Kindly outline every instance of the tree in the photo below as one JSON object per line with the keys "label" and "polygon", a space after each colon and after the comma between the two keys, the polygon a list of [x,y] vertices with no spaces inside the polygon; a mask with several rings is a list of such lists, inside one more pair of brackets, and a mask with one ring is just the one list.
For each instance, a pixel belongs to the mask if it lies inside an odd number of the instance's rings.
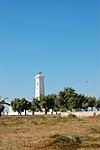
{"label": "tree", "polygon": [[54,100],[54,102],[55,104],[53,109],[55,113],[56,111],[56,115],[59,110],[60,112],[60,106],[58,97],[57,94]]}
{"label": "tree", "polygon": [[33,98],[32,102],[31,103],[30,110],[32,111],[32,115],[35,115],[33,114],[37,111],[42,111],[40,105],[40,101],[37,99]]}
{"label": "tree", "polygon": [[75,90],[69,87],[68,87],[63,90],[65,91],[60,91],[58,94],[59,103],[61,107],[62,110],[62,108],[65,109],[66,107],[66,110],[70,110],[71,112],[72,108],[77,107],[73,105],[75,105],[75,98],[77,101],[77,97],[78,95],[79,94],[75,93]]}
{"label": "tree", "polygon": [[5,99],[9,99],[7,98],[9,97],[2,99],[2,96],[0,96],[0,117],[1,115],[1,114],[4,110],[5,107],[4,104],[10,105],[10,104],[5,102]]}
{"label": "tree", "polygon": [[58,102],[61,110],[64,109],[65,110],[66,109],[67,110],[68,106],[67,108],[67,103],[68,99],[67,101],[65,97],[65,92],[63,91],[59,91],[58,96]]}
{"label": "tree", "polygon": [[1,114],[4,110],[5,106],[2,104],[0,104],[0,117],[1,115]]}
{"label": "tree", "polygon": [[47,114],[48,110],[49,110],[48,107],[47,97],[43,95],[41,95],[40,98],[40,102],[41,108],[45,110],[45,114]]}
{"label": "tree", "polygon": [[70,93],[70,94],[68,101],[68,105],[67,103],[68,107],[68,110],[72,111],[72,109],[78,109],[78,94],[73,91],[73,93]]}
{"label": "tree", "polygon": [[40,97],[40,102],[41,108],[45,110],[45,114],[47,114],[47,113],[51,108],[52,110],[52,114],[53,112],[53,110],[55,105],[54,100],[55,94],[50,94],[46,96],[42,95]]}
{"label": "tree", "polygon": [[31,102],[29,102],[24,98],[23,97],[20,101],[20,106],[22,110],[22,112],[25,111],[25,115],[26,115],[26,111],[30,109],[31,105]]}
{"label": "tree", "polygon": [[83,94],[79,94],[78,97],[77,103],[76,104],[76,108],[75,109],[79,110],[79,111],[83,109],[83,106],[82,105],[85,99],[85,96]]}
{"label": "tree", "polygon": [[96,100],[95,106],[99,112],[100,106],[100,96],[98,100]]}
{"label": "tree", "polygon": [[15,98],[11,103],[12,110],[15,112],[17,111],[19,116],[19,113],[21,116],[21,113],[23,110],[21,106],[21,100],[19,98]]}
{"label": "tree", "polygon": [[88,97],[86,96],[84,96],[84,101],[82,103],[82,108],[86,111],[87,111],[89,106],[88,101]]}
{"label": "tree", "polygon": [[[0,104],[7,104],[7,105],[11,105],[9,103],[5,102],[6,99],[8,99],[8,97],[4,98],[4,99],[2,99],[2,96],[0,96]],[[2,100],[1,99],[2,99]]]}
{"label": "tree", "polygon": [[48,108],[48,109],[52,109],[52,115],[55,108],[55,104],[57,96],[56,94],[51,94],[47,95]]}
{"label": "tree", "polygon": [[96,102],[96,98],[94,97],[88,97],[88,107],[92,107],[91,108],[93,111],[93,107],[94,107]]}
{"label": "tree", "polygon": [[86,112],[90,106],[93,111],[93,107],[94,107],[96,102],[96,98],[94,97],[92,97],[84,96],[84,101],[82,103],[82,107]]}
{"label": "tree", "polygon": [[25,98],[19,99],[20,98],[16,98],[11,102],[11,106],[14,112],[16,112],[17,110],[18,114],[22,115],[21,114],[21,112],[25,111],[25,115],[26,115],[26,111],[30,109],[31,103],[32,102],[28,102]]}

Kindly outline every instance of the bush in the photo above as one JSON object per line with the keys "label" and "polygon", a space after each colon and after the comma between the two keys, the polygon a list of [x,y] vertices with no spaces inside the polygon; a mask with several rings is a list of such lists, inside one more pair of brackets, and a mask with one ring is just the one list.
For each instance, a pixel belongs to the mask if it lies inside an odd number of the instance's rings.
{"label": "bush", "polygon": [[61,108],[61,112],[67,112],[66,108],[64,107],[65,108]]}

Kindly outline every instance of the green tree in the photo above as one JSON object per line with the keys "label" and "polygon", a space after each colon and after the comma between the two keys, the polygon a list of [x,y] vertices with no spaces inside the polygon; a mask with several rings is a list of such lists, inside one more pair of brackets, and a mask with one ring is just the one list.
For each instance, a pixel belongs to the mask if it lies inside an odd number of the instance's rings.
{"label": "green tree", "polygon": [[58,96],[58,104],[59,102],[58,106],[59,105],[61,110],[64,109],[68,110],[66,109],[68,109],[67,104],[68,99],[67,101],[65,97],[65,92],[63,91],[59,91]]}
{"label": "green tree", "polygon": [[48,109],[52,109],[52,115],[55,108],[55,104],[57,96],[56,94],[51,94],[47,95],[48,108]]}
{"label": "green tree", "polygon": [[88,110],[88,106],[89,108],[90,106],[93,111],[93,107],[94,107],[96,102],[96,98],[94,97],[92,97],[84,96],[84,101],[82,103],[82,108],[86,111]]}
{"label": "green tree", "polygon": [[11,105],[8,103],[4,101],[7,99],[9,98],[7,97],[3,99],[2,100],[2,96],[0,96],[0,104],[2,104]]}
{"label": "green tree", "polygon": [[68,105],[67,103],[68,107],[68,110],[72,111],[72,109],[78,109],[79,105],[78,107],[78,94],[74,92],[72,93],[71,93],[68,100]]}
{"label": "green tree", "polygon": [[49,110],[48,107],[47,97],[43,95],[41,95],[40,98],[40,104],[41,108],[45,110],[45,114],[47,114],[48,110]]}
{"label": "green tree", "polygon": [[5,107],[4,104],[10,105],[10,104],[5,102],[6,99],[8,99],[8,97],[3,99],[2,100],[2,96],[0,96],[0,117],[1,115],[1,114],[4,110]]}
{"label": "green tree", "polygon": [[81,111],[83,108],[83,106],[82,106],[85,99],[85,96],[82,94],[78,94],[78,98],[76,102],[76,105],[75,109],[78,109],[76,110]]}
{"label": "green tree", "polygon": [[86,111],[87,111],[89,106],[88,101],[88,97],[86,96],[84,96],[84,101],[82,103],[82,108]]}
{"label": "green tree", "polygon": [[92,107],[91,108],[93,111],[93,107],[94,107],[96,102],[96,98],[94,97],[88,97],[88,107]]}
{"label": "green tree", "polygon": [[0,117],[1,115],[1,114],[4,110],[5,106],[2,104],[0,104]]}
{"label": "green tree", "polygon": [[30,110],[32,111],[32,115],[34,115],[35,112],[42,111],[40,105],[40,101],[37,99],[33,98],[32,102],[31,103]]}
{"label": "green tree", "polygon": [[96,100],[95,106],[99,112],[100,106],[100,96],[99,99]]}
{"label": "green tree", "polygon": [[54,100],[54,102],[55,104],[53,109],[55,113],[56,111],[56,115],[59,110],[60,112],[60,106],[58,97],[57,94]]}
{"label": "green tree", "polygon": [[21,115],[22,110],[23,111],[21,103],[21,100],[19,98],[15,98],[12,102],[11,100],[11,106],[13,111],[16,112],[17,110],[19,116],[20,115]]}
{"label": "green tree", "polygon": [[31,105],[31,102],[28,101],[24,98],[23,97],[20,101],[20,106],[22,110],[21,109],[22,112],[25,111],[25,115],[26,115],[26,111],[30,109]]}
{"label": "green tree", "polygon": [[20,98],[16,98],[11,102],[11,106],[14,112],[16,112],[17,110],[18,114],[22,115],[21,114],[21,112],[25,111],[25,115],[26,115],[26,111],[30,109],[31,103],[32,102],[28,102],[25,98],[19,99]]}
{"label": "green tree", "polygon": [[77,100],[78,94],[74,92],[76,91],[75,90],[69,87],[68,87],[63,90],[65,91],[60,91],[58,94],[59,103],[61,107],[61,109],[65,109],[66,107],[66,110],[70,110],[71,112],[72,108],[76,107],[75,104],[75,100]]}
{"label": "green tree", "polygon": [[41,95],[40,100],[40,102],[41,108],[45,110],[45,114],[47,114],[47,113],[51,108],[52,110],[52,114],[54,109],[55,104],[54,100],[56,96],[55,94],[50,94],[46,96]]}

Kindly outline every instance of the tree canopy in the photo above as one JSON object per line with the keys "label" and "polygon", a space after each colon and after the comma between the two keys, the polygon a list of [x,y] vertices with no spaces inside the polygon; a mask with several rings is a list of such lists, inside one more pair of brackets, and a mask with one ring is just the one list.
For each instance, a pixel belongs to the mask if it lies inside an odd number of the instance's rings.
{"label": "tree canopy", "polygon": [[29,110],[31,105],[31,102],[28,102],[25,98],[19,99],[20,98],[16,98],[11,102],[11,106],[14,112],[16,112],[17,110],[18,114],[22,115],[21,114],[21,112],[25,111],[25,116],[26,114],[26,110]]}
{"label": "tree canopy", "polygon": [[[92,111],[94,107],[98,110],[100,109],[100,98],[98,99],[97,99],[94,97],[90,96],[86,96],[82,94],[78,94],[74,89],[70,87],[67,87],[63,90],[58,92],[58,94],[49,94],[45,96],[43,95],[41,95],[39,100],[34,98],[30,102],[24,98],[20,99],[21,98],[15,98],[15,99],[11,101],[11,106],[14,112],[17,112],[21,115],[22,112],[25,112],[25,116],[27,110],[31,110],[33,115],[35,114],[33,113],[40,111],[44,111],[46,115],[51,109],[52,115],[55,110],[56,114],[58,111],[80,111],[84,110],[87,111],[89,107]],[[4,109],[4,104],[8,104],[5,101],[6,98],[0,101],[0,114]]]}
{"label": "tree canopy", "polygon": [[7,97],[3,99],[2,100],[2,96],[0,96],[0,115],[1,117],[1,113],[4,111],[5,107],[4,104],[10,105],[10,104],[5,102],[6,98],[7,99],[9,98]]}

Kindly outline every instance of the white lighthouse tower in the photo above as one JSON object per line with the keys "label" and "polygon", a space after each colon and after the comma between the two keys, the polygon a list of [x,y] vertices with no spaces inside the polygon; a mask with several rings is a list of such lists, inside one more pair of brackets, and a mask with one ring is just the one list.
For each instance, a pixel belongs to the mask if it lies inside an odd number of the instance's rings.
{"label": "white lighthouse tower", "polygon": [[35,78],[35,98],[39,99],[40,97],[40,95],[44,95],[45,94],[44,91],[44,74],[43,76],[42,72],[40,72],[36,74],[34,78]]}

